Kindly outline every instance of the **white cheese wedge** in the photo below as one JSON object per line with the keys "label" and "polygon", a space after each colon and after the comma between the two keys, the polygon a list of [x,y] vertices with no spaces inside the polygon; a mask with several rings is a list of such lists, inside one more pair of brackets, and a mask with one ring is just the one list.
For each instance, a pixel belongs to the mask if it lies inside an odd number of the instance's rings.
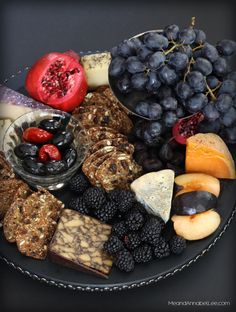
{"label": "white cheese wedge", "polygon": [[100,86],[106,85],[110,84],[108,82],[108,68],[110,64],[111,58],[111,56],[109,52],[105,52],[103,53],[99,53],[88,55],[82,56],[81,59],[81,63],[85,71],[86,76],[89,90],[91,90],[95,89]]}
{"label": "white cheese wedge", "polygon": [[152,214],[158,216],[162,218],[164,222],[168,222],[170,215],[171,207],[173,192],[175,175],[173,170],[166,169],[156,172],[148,173],[140,177],[131,183],[131,188],[135,194],[138,201],[143,204],[147,211]]}

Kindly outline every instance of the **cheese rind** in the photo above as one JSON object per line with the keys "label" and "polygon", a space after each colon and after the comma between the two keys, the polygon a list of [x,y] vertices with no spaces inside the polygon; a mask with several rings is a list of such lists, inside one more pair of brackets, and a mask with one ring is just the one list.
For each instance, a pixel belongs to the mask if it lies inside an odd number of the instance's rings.
{"label": "cheese rind", "polygon": [[173,194],[174,180],[175,175],[173,170],[166,169],[156,172],[148,173],[133,181],[131,185],[131,189],[135,192],[136,198],[141,204],[143,204],[147,211],[152,214],[158,216],[162,218],[165,223],[169,220],[171,207],[172,198]]}

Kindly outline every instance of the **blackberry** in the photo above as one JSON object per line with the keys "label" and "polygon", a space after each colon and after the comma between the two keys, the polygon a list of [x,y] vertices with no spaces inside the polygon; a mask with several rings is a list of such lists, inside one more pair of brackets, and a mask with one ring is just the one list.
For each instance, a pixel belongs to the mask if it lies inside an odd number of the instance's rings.
{"label": "blackberry", "polygon": [[134,193],[128,190],[116,189],[108,193],[108,196],[110,199],[118,204],[118,208],[122,213],[126,212],[130,209],[131,209],[135,201],[135,197]]}
{"label": "blackberry", "polygon": [[84,174],[82,173],[78,173],[80,174],[77,174],[73,177],[72,178],[69,182],[68,186],[71,191],[74,191],[78,193],[79,194],[81,194],[85,192],[85,190],[89,188],[90,184],[88,180]]}
{"label": "blackberry", "polygon": [[134,270],[135,264],[132,254],[127,250],[125,249],[123,249],[116,254],[116,259],[115,257],[114,263],[120,270],[126,272],[130,272]]}
{"label": "blackberry", "polygon": [[152,248],[147,243],[136,248],[135,249],[133,252],[133,257],[136,263],[143,263],[148,262],[152,260]]}
{"label": "blackberry", "polygon": [[183,252],[186,247],[186,240],[183,238],[177,235],[174,235],[171,239],[169,243],[171,252],[175,254],[181,254]]}
{"label": "blackberry", "polygon": [[152,244],[156,244],[158,241],[159,240],[161,231],[163,227],[162,223],[158,218],[152,217],[151,218],[147,220],[142,229],[140,235],[142,241],[148,243]]}
{"label": "blackberry", "polygon": [[112,202],[113,201],[108,201],[105,205],[98,209],[94,211],[94,215],[100,220],[104,222],[110,221],[115,215],[117,211],[117,207],[116,203]]}
{"label": "blackberry", "polygon": [[143,225],[145,220],[141,212],[136,209],[134,209],[127,213],[125,221],[127,228],[131,231],[136,231],[140,229]]}
{"label": "blackberry", "polygon": [[160,258],[168,257],[170,254],[170,248],[168,243],[161,237],[159,240],[159,242],[153,247],[153,251],[154,255],[157,259],[162,259]]}
{"label": "blackberry", "polygon": [[122,239],[127,232],[127,227],[126,229],[125,221],[119,221],[121,222],[114,223],[112,226],[112,233],[116,235],[121,239]]}
{"label": "blackberry", "polygon": [[141,240],[138,233],[134,232],[135,233],[130,233],[126,235],[125,234],[124,241],[125,245],[129,250],[133,250],[141,244]]}
{"label": "blackberry", "polygon": [[104,243],[104,250],[108,252],[111,255],[115,255],[115,254],[123,249],[124,249],[124,247],[123,243],[118,237],[114,235],[110,235],[109,239]]}
{"label": "blackberry", "polygon": [[83,198],[84,197],[75,197],[77,198],[72,198],[68,205],[68,208],[75,210],[83,214],[89,214],[89,209],[86,204]]}
{"label": "blackberry", "polygon": [[87,206],[92,209],[94,210],[99,209],[106,203],[106,196],[105,192],[102,188],[96,187],[91,187],[87,189],[84,194],[83,197]]}

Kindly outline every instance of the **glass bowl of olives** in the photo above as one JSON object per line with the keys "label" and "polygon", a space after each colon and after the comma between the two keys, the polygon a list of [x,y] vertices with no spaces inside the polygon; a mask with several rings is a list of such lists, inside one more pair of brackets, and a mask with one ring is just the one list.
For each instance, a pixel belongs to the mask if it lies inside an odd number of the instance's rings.
{"label": "glass bowl of olives", "polygon": [[59,110],[51,109],[37,110],[24,114],[14,121],[6,131],[3,142],[3,149],[7,159],[16,174],[33,187],[37,188],[45,188],[49,190],[56,190],[64,187],[78,170],[85,158],[89,149],[90,143],[85,130],[79,121],[68,113]]}

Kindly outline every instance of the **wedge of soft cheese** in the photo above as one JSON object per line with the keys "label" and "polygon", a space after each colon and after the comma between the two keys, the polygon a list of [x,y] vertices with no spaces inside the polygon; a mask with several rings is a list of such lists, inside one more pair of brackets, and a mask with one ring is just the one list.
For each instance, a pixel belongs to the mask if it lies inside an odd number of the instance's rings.
{"label": "wedge of soft cheese", "polygon": [[108,82],[108,68],[111,60],[111,56],[109,52],[105,52],[103,53],[99,53],[87,55],[81,57],[81,63],[85,71],[86,76],[89,90],[91,90],[95,89],[100,86],[106,85],[110,84]]}
{"label": "wedge of soft cheese", "polygon": [[0,86],[0,120],[9,119],[13,121],[22,115],[28,112],[35,110],[42,109],[46,109],[50,108],[50,107],[34,100],[31,98],[24,95],[5,86],[1,85]]}
{"label": "wedge of soft cheese", "polygon": [[131,183],[131,188],[135,194],[138,201],[143,204],[147,211],[152,214],[158,216],[162,218],[164,222],[168,222],[170,215],[172,198],[173,194],[174,182],[175,175],[173,170],[167,169],[155,172],[148,173],[140,177]]}

